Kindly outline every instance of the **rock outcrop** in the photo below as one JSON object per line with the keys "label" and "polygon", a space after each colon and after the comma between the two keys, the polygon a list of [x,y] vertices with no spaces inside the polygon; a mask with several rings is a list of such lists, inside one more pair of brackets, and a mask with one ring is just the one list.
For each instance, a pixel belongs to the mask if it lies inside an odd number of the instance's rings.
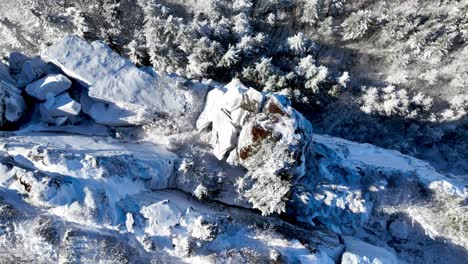
{"label": "rock outcrop", "polygon": [[218,87],[212,90],[208,94],[205,107],[197,122],[197,128],[201,131],[211,127],[211,138],[210,143],[213,148],[213,154],[220,160],[225,159],[231,164],[244,166],[249,171],[245,176],[237,179],[237,190],[242,199],[248,200],[254,208],[260,209],[263,214],[268,214],[285,211],[285,203],[288,199],[290,187],[301,177],[305,174],[306,162],[306,154],[311,150],[312,126],[301,114],[291,107],[290,103],[286,98],[273,94],[263,94],[251,88],[247,88],[239,80],[235,79],[223,87]]}

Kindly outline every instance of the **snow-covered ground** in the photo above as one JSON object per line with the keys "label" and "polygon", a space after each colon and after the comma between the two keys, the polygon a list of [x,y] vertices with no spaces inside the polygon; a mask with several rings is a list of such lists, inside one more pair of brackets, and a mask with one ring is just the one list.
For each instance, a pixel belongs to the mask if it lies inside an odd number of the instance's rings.
{"label": "snow-covered ground", "polygon": [[[0,123],[5,130],[0,138],[0,262],[67,263],[462,263],[468,258],[467,185],[451,175],[441,173],[425,162],[398,152],[328,136],[313,134],[313,126],[282,95],[257,91],[244,85],[236,79],[226,85],[211,81],[191,81],[175,76],[166,76],[150,69],[136,67],[100,42],[89,43],[72,35],[44,50],[42,57],[10,56],[9,65],[0,64],[0,88],[1,102]],[[41,74],[25,75],[28,71]]]}

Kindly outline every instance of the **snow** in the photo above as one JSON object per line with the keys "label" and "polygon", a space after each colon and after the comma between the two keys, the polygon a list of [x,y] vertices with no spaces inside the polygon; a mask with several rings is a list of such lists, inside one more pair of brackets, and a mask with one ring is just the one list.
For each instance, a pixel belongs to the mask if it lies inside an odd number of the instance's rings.
{"label": "snow", "polygon": [[[28,133],[28,136],[12,136],[7,139],[1,138],[0,141],[3,145],[2,150],[26,160],[36,168],[52,173],[57,173],[80,178],[99,177],[126,177],[132,179],[136,177],[149,181],[149,187],[153,189],[163,189],[169,187],[174,168],[175,155],[160,147],[149,143],[123,143],[113,142],[101,137],[91,137],[72,135],[63,135],[51,133]],[[128,166],[124,165],[129,161],[133,162]]]}
{"label": "snow", "polygon": [[50,98],[44,103],[43,104],[45,108],[51,116],[55,117],[66,116],[74,116],[78,115],[81,110],[81,105],[70,97],[68,93],[65,93],[61,94],[56,97]]}
{"label": "snow", "polygon": [[15,80],[10,75],[8,67],[2,62],[0,62],[0,80],[4,81],[11,84],[15,84]]}
{"label": "snow", "polygon": [[346,250],[343,255],[341,263],[344,264],[396,264],[400,263],[394,253],[391,252],[383,248],[377,247],[355,238],[354,237],[344,236],[344,243],[346,247]]}
{"label": "snow", "polygon": [[170,201],[164,200],[148,206],[142,207],[141,212],[144,217],[148,219],[148,225],[145,229],[145,232],[152,236],[161,235],[159,236],[170,234],[170,228],[178,224],[182,215],[178,208],[173,205]]}
{"label": "snow", "polygon": [[[154,77],[139,69],[129,61],[124,59],[114,52],[104,43],[97,41],[89,43],[76,36],[68,36],[61,41],[53,45],[44,51],[41,56],[45,61],[55,64],[68,76],[75,79],[87,88],[89,97],[95,101],[112,105],[112,111],[106,111],[106,105],[89,106],[85,108],[92,117],[97,118],[100,123],[113,125],[130,124],[142,124],[151,122],[163,115],[178,116],[184,114],[192,96],[198,96],[181,89],[175,89],[177,80],[169,80],[160,76]],[[108,116],[102,120],[97,117],[104,114]]]}
{"label": "snow", "polygon": [[[0,124],[7,122],[16,122],[22,117],[26,110],[26,105],[24,100],[21,94],[20,90],[6,82],[0,80],[0,103],[1,107],[0,114]],[[6,111],[3,114],[2,111]]]}
{"label": "snow", "polygon": [[45,100],[50,97],[54,97],[70,88],[71,82],[67,77],[61,74],[52,74],[45,77],[27,85],[25,91],[30,95],[34,97],[39,100]]}
{"label": "snow", "polygon": [[[167,76],[148,68],[140,69],[118,55],[101,42],[88,43],[72,35],[46,49],[41,57],[61,68],[63,74],[56,74],[39,58],[12,53],[9,60],[10,68],[0,65],[1,118],[4,123],[18,123],[20,130],[1,133],[0,145],[0,251],[23,250],[33,246],[33,255],[42,252],[53,262],[65,254],[68,260],[80,256],[84,262],[112,262],[111,254],[133,263],[150,261],[204,263],[277,263],[399,263],[404,250],[426,250],[417,243],[438,243],[434,238],[465,246],[464,232],[457,226],[464,218],[464,201],[468,196],[467,188],[451,176],[439,172],[427,163],[398,152],[327,136],[312,134],[312,126],[287,98],[277,93],[262,93],[246,86],[236,79],[225,85],[211,81],[189,81],[175,75]],[[27,110],[22,93],[27,93],[43,103],[32,100]],[[431,219],[436,215],[450,220],[437,227]],[[29,233],[34,234],[26,241],[19,239]],[[413,234],[430,237],[420,241]],[[392,208],[392,202],[407,209]],[[27,87],[25,92],[14,86]],[[7,77],[11,71],[14,83]]]}
{"label": "snow", "polygon": [[386,171],[392,172],[399,171],[409,176],[414,174],[422,185],[437,192],[464,198],[468,197],[468,192],[467,188],[448,175],[445,175],[438,172],[431,166],[427,162],[405,155],[393,150],[387,150],[368,144],[361,144],[341,139],[328,136],[316,136],[314,139],[317,144],[321,144],[335,151],[339,158],[346,161],[350,165],[355,167],[364,166],[370,166],[374,168],[380,168]]}

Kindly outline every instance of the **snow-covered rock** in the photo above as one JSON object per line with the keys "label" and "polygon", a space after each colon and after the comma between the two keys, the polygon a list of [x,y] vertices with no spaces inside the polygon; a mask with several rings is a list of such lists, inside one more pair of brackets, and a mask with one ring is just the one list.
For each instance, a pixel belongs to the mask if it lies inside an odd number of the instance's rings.
{"label": "snow-covered rock", "polygon": [[105,138],[94,137],[96,138],[74,135],[63,135],[51,133],[33,133],[28,136],[13,136],[7,139],[1,137],[2,150],[7,152],[19,162],[27,166],[37,168],[46,172],[57,173],[78,178],[118,178],[139,179],[147,183],[149,189],[163,189],[171,186],[174,167],[175,155],[153,144],[133,144],[106,142]]}
{"label": "snow-covered rock", "polygon": [[53,97],[58,95],[63,92],[69,89],[71,85],[71,81],[65,76],[61,74],[52,74],[45,77],[27,85],[26,88],[26,92],[33,97],[40,100],[45,100],[49,97]]}
{"label": "snow-covered rock", "polygon": [[121,103],[116,103],[116,104],[97,101],[90,98],[87,93],[82,93],[80,97],[80,103],[81,103],[83,112],[87,114],[97,123],[110,126],[118,126],[139,125],[155,117],[149,112],[147,112],[145,108],[134,105],[125,105],[121,108]]}
{"label": "snow-covered rock", "polygon": [[2,80],[13,85],[15,84],[15,81],[10,74],[7,66],[2,62],[0,62],[0,80]]}
{"label": "snow-covered rock", "polygon": [[10,84],[0,80],[0,127],[8,123],[13,123],[18,121],[22,117],[26,110],[26,105],[20,90]]}
{"label": "snow-covered rock", "polygon": [[41,121],[54,124],[59,126],[66,122],[69,117],[77,116],[81,110],[81,105],[70,97],[67,92],[54,97],[49,96],[46,102],[40,104],[39,109],[41,117]]}
{"label": "snow-covered rock", "polygon": [[229,151],[233,150],[237,146],[238,134],[248,118],[253,116],[258,113],[261,107],[264,97],[261,93],[251,88],[246,88],[238,79],[234,79],[224,87],[216,87],[208,93],[204,110],[200,115],[196,123],[197,129],[201,131],[211,125],[212,126],[210,143],[213,147],[213,154],[220,160],[224,158]]}
{"label": "snow-covered rock", "polygon": [[406,239],[408,238],[409,228],[408,224],[405,220],[401,220],[397,219],[390,224],[389,229],[390,234],[394,237],[398,239]]}
{"label": "snow-covered rock", "polygon": [[341,263],[344,264],[396,264],[400,263],[396,255],[386,249],[372,245],[356,238],[348,236],[343,237],[346,250],[342,257]]}
{"label": "snow-covered rock", "polygon": [[[76,36],[68,36],[61,41],[51,46],[42,53],[43,59],[56,65],[68,76],[75,79],[88,89],[88,95],[92,100],[113,105],[112,117],[117,119],[112,123],[140,124],[149,123],[163,116],[171,116],[178,117],[187,113],[188,103],[194,100],[204,100],[204,94],[198,99],[199,94],[193,93],[177,86],[175,80],[170,80],[171,78],[160,76],[155,77],[139,69],[132,63],[111,50],[106,44],[97,41],[90,43]],[[110,113],[95,113],[102,110],[102,104],[94,108],[90,106],[83,109],[94,109],[88,113],[93,116],[109,114]],[[113,120],[104,120],[110,124]],[[119,119],[123,114],[125,118]],[[120,113],[117,109],[121,109]]]}
{"label": "snow-covered rock", "polygon": [[142,215],[148,220],[148,224],[145,229],[145,232],[152,236],[159,235],[167,235],[170,228],[178,224],[182,215],[178,208],[174,204],[167,200],[164,200],[148,206],[143,207],[141,210]]}
{"label": "snow-covered rock", "polygon": [[249,171],[245,176],[237,179],[237,188],[242,198],[248,200],[254,208],[258,208],[265,214],[284,211],[291,184],[296,181],[305,174],[306,162],[306,154],[311,150],[312,130],[311,125],[302,115],[292,108],[289,101],[285,98],[275,94],[263,94],[251,88],[247,88],[239,80],[235,79],[223,87],[217,87],[208,93],[205,108],[197,122],[197,127],[200,131],[211,126],[211,138],[210,143],[213,148],[213,154],[220,160],[226,159],[229,163],[245,167]]}
{"label": "snow-covered rock", "polygon": [[81,110],[81,105],[70,97],[66,92],[55,97],[49,98],[46,102],[42,104],[51,116],[56,117],[70,116],[74,116],[78,115]]}
{"label": "snow-covered rock", "polygon": [[41,58],[37,57],[28,57],[22,53],[16,52],[12,52],[9,57],[9,61],[10,71],[13,75],[16,80],[16,85],[21,88],[22,88],[29,84],[38,79],[49,72],[50,68]]}
{"label": "snow-covered rock", "polygon": [[[428,163],[392,150],[387,150],[368,144],[362,144],[324,135],[314,135],[314,150],[311,155],[313,163],[306,176],[301,179],[297,187],[293,188],[292,203],[288,207],[298,220],[313,224],[315,220],[322,223],[332,230],[339,233],[352,233],[367,224],[373,213],[392,205],[396,207],[413,203],[423,193],[430,194],[430,198],[445,197],[442,199],[457,201],[467,199],[468,195],[467,188],[455,179],[440,173],[432,167]],[[412,220],[420,223],[424,229],[435,229],[430,221],[418,221],[417,216],[408,215]],[[404,238],[404,233],[400,234]]]}

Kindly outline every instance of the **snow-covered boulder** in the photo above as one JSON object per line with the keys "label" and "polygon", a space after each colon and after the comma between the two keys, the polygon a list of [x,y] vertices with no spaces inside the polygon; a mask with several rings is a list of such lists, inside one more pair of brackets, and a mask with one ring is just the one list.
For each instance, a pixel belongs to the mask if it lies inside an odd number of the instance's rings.
{"label": "snow-covered boulder", "polygon": [[87,88],[88,96],[94,101],[111,105],[113,109],[111,113],[103,112],[103,104],[93,108],[92,104],[84,107],[85,111],[93,117],[101,115],[112,114],[103,123],[119,125],[139,125],[152,122],[162,116],[178,117],[185,114],[189,111],[188,103],[194,100],[204,100],[204,94],[198,99],[199,94],[193,93],[175,85],[169,79],[159,75],[153,76],[138,68],[130,62],[111,50],[106,44],[98,41],[90,43],[76,36],[67,36],[59,42],[51,46],[42,53],[43,59],[57,66],[68,76],[75,79]]}
{"label": "snow-covered boulder", "polygon": [[64,123],[69,117],[76,116],[80,113],[81,109],[81,104],[72,99],[66,92],[55,97],[51,97],[49,96],[46,102],[40,104],[39,108],[41,117],[41,121],[48,123],[52,123],[58,126]]}
{"label": "snow-covered boulder", "polygon": [[28,57],[22,53],[16,52],[12,52],[9,57],[10,72],[11,72],[16,80],[16,85],[21,88],[22,88],[29,84],[38,79],[49,72],[50,68],[41,58],[37,57]]}
{"label": "snow-covered boulder", "polygon": [[55,117],[68,116],[74,116],[78,115],[81,110],[81,105],[70,97],[67,92],[54,97],[50,98],[44,103],[43,104],[45,108],[51,116]]}
{"label": "snow-covered boulder", "polygon": [[26,86],[26,92],[31,96],[39,100],[45,100],[49,97],[53,97],[69,89],[71,85],[71,81],[65,76],[61,74],[51,74],[32,83]]}
{"label": "snow-covered boulder", "polygon": [[24,100],[21,95],[21,91],[15,87],[7,83],[0,80],[0,127],[2,127],[6,124],[16,122],[22,117],[26,110],[26,105]]}
{"label": "snow-covered boulder", "polygon": [[165,200],[146,206],[141,209],[141,214],[148,220],[148,224],[145,228],[145,232],[152,236],[159,235],[167,235],[169,232],[171,227],[173,227],[179,223],[182,215],[178,208],[174,204],[167,200]]}
{"label": "snow-covered boulder", "polygon": [[341,263],[344,264],[399,264],[400,262],[397,257],[394,253],[386,249],[372,245],[356,238],[348,236],[344,236],[344,242],[346,249],[342,257]]}
{"label": "snow-covered boulder", "polygon": [[224,87],[217,87],[208,93],[204,110],[200,115],[196,124],[198,130],[202,130],[211,125],[212,129],[210,143],[213,147],[213,154],[220,160],[224,158],[228,152],[234,149],[237,145],[238,135],[242,127],[250,116],[252,117],[259,112],[264,96],[259,92],[251,88],[245,86],[237,79],[235,79]]}
{"label": "snow-covered boulder", "polygon": [[10,74],[8,68],[4,63],[0,61],[0,80],[2,80],[10,84],[15,84],[15,81]]}
{"label": "snow-covered boulder", "polygon": [[247,88],[239,80],[235,79],[223,87],[217,87],[209,92],[204,110],[197,121],[197,129],[203,130],[211,126],[211,138],[210,143],[213,148],[213,154],[220,160],[226,159],[229,163],[245,167],[249,171],[245,176],[237,179],[237,190],[242,198],[248,200],[254,208],[258,208],[265,214],[276,212],[283,212],[285,208],[285,201],[288,200],[289,190],[292,184],[305,174],[306,162],[306,155],[311,150],[312,130],[311,125],[302,115],[292,108],[289,101],[284,97],[274,94],[263,94],[251,88]]}
{"label": "snow-covered boulder", "polygon": [[83,112],[87,114],[97,123],[110,126],[117,126],[138,125],[142,124],[143,120],[150,120],[155,117],[144,108],[136,105],[123,105],[123,107],[121,103],[108,103],[96,101],[89,97],[87,93],[82,93],[80,97],[80,103],[81,103]]}

